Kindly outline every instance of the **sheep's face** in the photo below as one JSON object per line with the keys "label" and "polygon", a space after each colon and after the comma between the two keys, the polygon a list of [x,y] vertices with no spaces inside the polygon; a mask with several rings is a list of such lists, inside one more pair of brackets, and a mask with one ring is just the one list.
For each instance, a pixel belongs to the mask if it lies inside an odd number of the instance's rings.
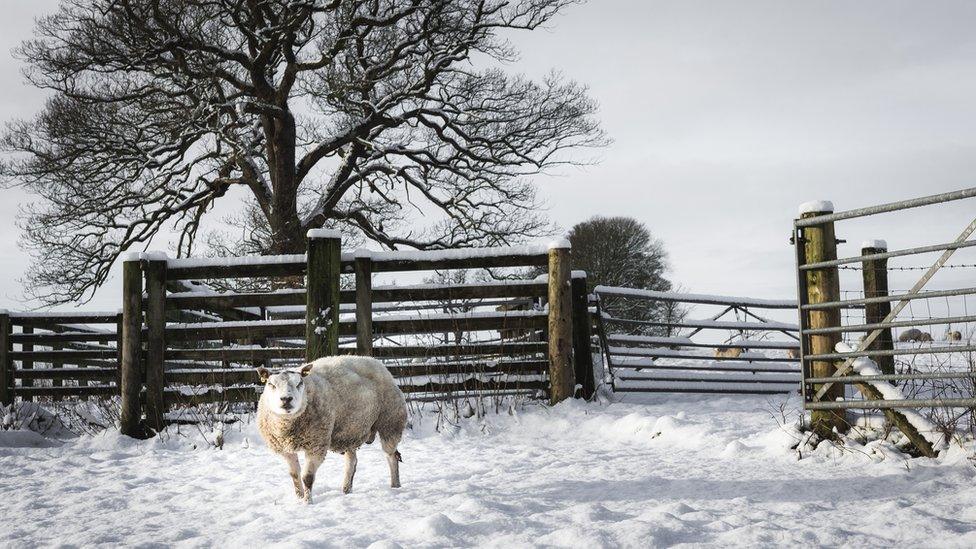
{"label": "sheep's face", "polygon": [[264,384],[264,394],[262,398],[273,413],[280,415],[292,415],[300,413],[304,410],[306,401],[306,392],[305,379],[311,370],[312,364],[307,364],[298,371],[288,370],[272,374],[268,369],[258,368],[259,377]]}

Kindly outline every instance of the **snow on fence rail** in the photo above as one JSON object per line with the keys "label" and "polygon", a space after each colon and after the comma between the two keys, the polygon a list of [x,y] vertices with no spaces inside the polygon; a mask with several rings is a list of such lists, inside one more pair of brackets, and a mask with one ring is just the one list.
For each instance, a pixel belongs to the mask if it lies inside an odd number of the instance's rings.
{"label": "snow on fence rail", "polygon": [[[800,376],[794,355],[798,354],[797,325],[770,320],[756,313],[755,309],[797,309],[797,302],[788,300],[775,300],[655,291],[603,286],[597,286],[595,292],[602,344],[615,391],[632,392],[719,393],[726,394],[773,394],[799,391]],[[634,311],[633,300],[656,304],[719,306],[721,311],[707,319],[687,319],[685,312],[673,308],[656,314],[657,320],[624,317],[625,311]],[[722,341],[713,341],[716,332],[733,334]],[[736,320],[719,320],[730,314],[735,314]],[[702,340],[705,335],[711,335],[711,341]]]}

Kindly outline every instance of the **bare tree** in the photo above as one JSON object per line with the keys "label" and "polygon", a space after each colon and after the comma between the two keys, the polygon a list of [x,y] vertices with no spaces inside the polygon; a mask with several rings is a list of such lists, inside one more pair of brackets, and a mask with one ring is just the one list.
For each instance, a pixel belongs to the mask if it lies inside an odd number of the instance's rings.
{"label": "bare tree", "polygon": [[[672,291],[672,284],[666,277],[668,267],[666,251],[662,242],[654,237],[643,223],[628,217],[603,217],[597,216],[573,226],[568,235],[572,248],[573,268],[587,272],[588,292],[598,285],[616,286],[661,291]],[[684,318],[687,311],[678,304],[665,302],[651,302],[639,300],[606,298],[602,304],[605,311],[616,317],[641,321],[654,321],[664,323],[675,323]],[[633,333],[673,335],[675,331],[670,327],[637,326],[627,330]]]}
{"label": "bare tree", "polygon": [[235,221],[241,232],[231,243],[217,239],[216,253],[302,253],[306,229],[327,226],[389,247],[437,248],[500,244],[538,235],[546,230],[529,176],[579,161],[564,152],[607,142],[593,116],[597,108],[582,86],[554,74],[539,82],[507,74],[497,66],[518,57],[504,35],[512,30],[533,30],[551,21],[571,0],[63,0],[59,11],[38,21],[35,38],[18,48],[30,82],[52,96],[36,119],[11,123],[1,143],[10,154],[0,170],[8,184],[23,185],[40,198],[21,217],[26,246],[36,258],[29,281],[39,296],[55,303],[83,299],[107,278],[110,266],[125,249],[147,245],[153,237],[172,228],[178,234],[177,253],[191,253],[202,222],[218,200],[234,188],[247,189],[248,203]]}

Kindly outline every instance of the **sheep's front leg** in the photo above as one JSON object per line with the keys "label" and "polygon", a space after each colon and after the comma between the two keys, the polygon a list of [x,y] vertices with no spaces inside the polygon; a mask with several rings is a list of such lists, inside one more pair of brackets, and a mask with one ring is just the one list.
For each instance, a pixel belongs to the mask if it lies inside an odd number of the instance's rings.
{"label": "sheep's front leg", "polygon": [[347,450],[345,453],[345,467],[344,478],[342,487],[342,491],[345,495],[352,491],[353,481],[358,461],[357,455],[355,450]]}
{"label": "sheep's front leg", "polygon": [[300,476],[301,474],[301,470],[298,455],[294,453],[290,454],[284,454],[283,456],[289,468],[290,475],[293,481],[296,496],[301,499],[305,498],[305,493]]}
{"label": "sheep's front leg", "polygon": [[320,453],[306,452],[304,468],[302,474],[302,479],[305,491],[303,501],[310,504],[312,501],[312,487],[314,483],[316,471],[325,459],[325,452]]}

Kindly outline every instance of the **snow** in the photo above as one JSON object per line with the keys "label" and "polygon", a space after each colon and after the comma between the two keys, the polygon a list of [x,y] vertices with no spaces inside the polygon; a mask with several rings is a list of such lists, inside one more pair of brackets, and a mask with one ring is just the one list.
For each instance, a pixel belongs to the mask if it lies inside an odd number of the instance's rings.
{"label": "snow", "polygon": [[[905,408],[898,410],[919,433],[937,449],[941,448],[944,444],[944,437],[934,425],[920,414],[912,409]],[[889,382],[881,380],[876,380],[867,382],[880,393],[885,400],[903,400],[908,399],[899,388]],[[883,374],[874,361],[867,357],[859,357],[854,359],[851,366],[856,374],[866,376]],[[857,352],[857,348],[845,342],[838,342],[835,347],[836,351],[842,353]]]}
{"label": "snow", "polygon": [[548,243],[548,249],[569,249],[572,247],[570,241],[565,237],[555,239]]}
{"label": "snow", "polygon": [[830,213],[834,212],[834,204],[830,201],[817,200],[819,201],[811,201],[804,203],[799,206],[799,213],[801,216],[808,213]]}
{"label": "snow", "polygon": [[334,229],[319,228],[317,229],[312,229],[308,230],[306,234],[307,238],[334,239],[341,239],[341,232]]}
{"label": "snow", "polygon": [[761,308],[765,307],[774,308],[790,308],[797,307],[797,302],[793,300],[776,300],[704,294],[678,293],[599,285],[594,288],[594,292],[598,294],[622,297],[641,298],[652,300],[668,301],[686,303],[696,303],[730,305],[736,305]]}
{"label": "snow", "polygon": [[374,261],[380,262],[387,261],[432,261],[455,260],[477,258],[513,256],[534,256],[546,253],[547,247],[534,245],[525,246],[478,248],[463,248],[436,250],[408,250],[386,251],[373,251],[370,255]]}
{"label": "snow", "polygon": [[169,259],[167,262],[167,268],[190,268],[216,266],[268,265],[275,264],[306,263],[306,256],[303,254],[286,254],[284,255],[250,256],[234,257],[198,258],[187,258]]}
{"label": "snow", "polygon": [[887,250],[888,246],[886,240],[878,239],[870,239],[868,240],[864,240],[861,244],[861,249],[866,249],[870,248],[874,249]]}
{"label": "snow", "polygon": [[97,545],[416,547],[471,546],[511,547],[816,546],[880,546],[970,547],[976,545],[976,484],[965,451],[948,452],[936,460],[908,460],[885,441],[870,442],[852,450],[825,443],[799,456],[791,449],[801,438],[791,419],[800,405],[798,397],[641,396],[607,405],[567,402],[553,408],[527,406],[514,413],[473,417],[435,431],[436,417],[416,415],[401,445],[403,489],[388,488],[386,463],[375,444],[360,452],[354,493],[339,494],[342,457],[329,455],[318,476],[311,507],[296,503],[284,462],[264,448],[253,424],[226,426],[222,451],[211,446],[218,433],[189,427],[162,440],[134,441],[112,433],[78,438],[52,448],[0,448],[0,516],[4,517],[0,546]]}

